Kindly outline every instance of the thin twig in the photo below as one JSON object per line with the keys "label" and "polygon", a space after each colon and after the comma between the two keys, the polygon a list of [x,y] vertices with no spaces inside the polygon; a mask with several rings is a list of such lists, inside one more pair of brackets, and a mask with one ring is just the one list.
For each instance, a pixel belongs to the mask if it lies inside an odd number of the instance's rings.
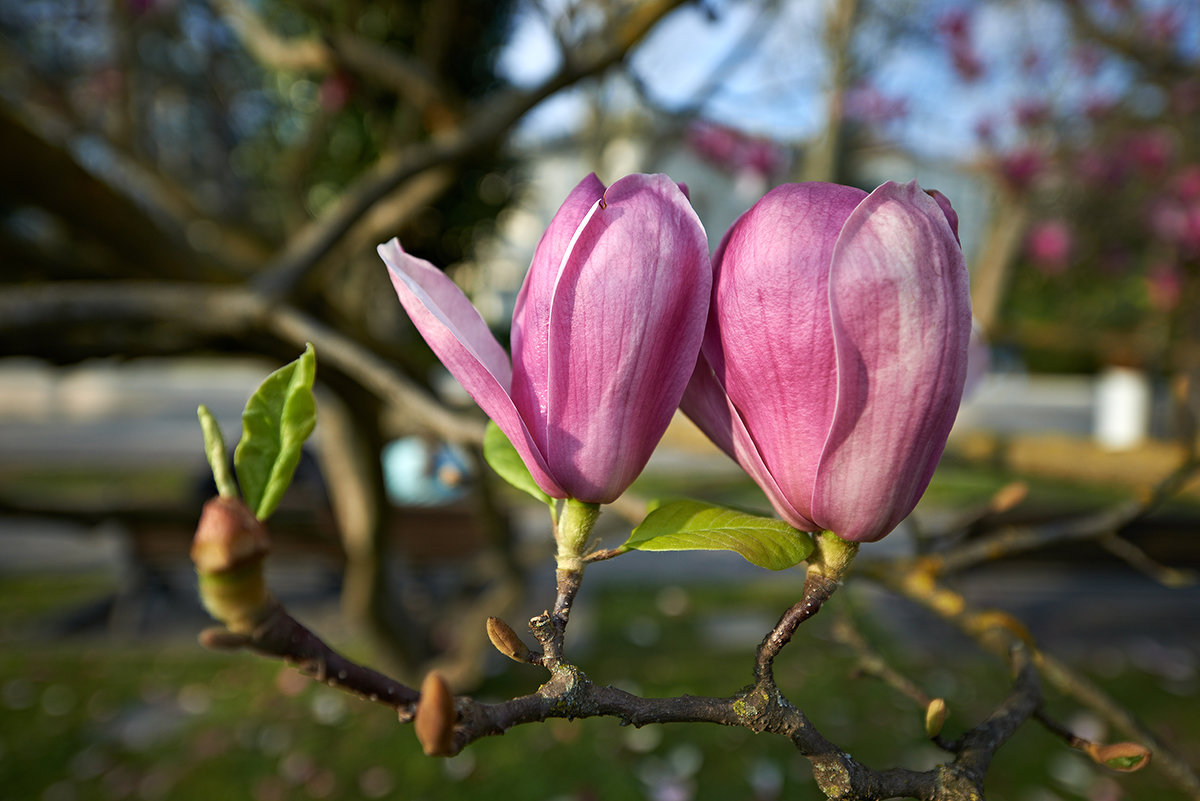
{"label": "thin twig", "polygon": [[811,571],[806,574],[801,600],[784,613],[776,625],[761,642],[756,653],[755,672],[756,680],[760,682],[771,679],[773,660],[790,641],[799,625],[816,614],[837,589],[837,582],[823,575]]}
{"label": "thin twig", "polygon": [[965,543],[942,553],[928,557],[929,569],[940,574],[953,573],[996,558],[1034,550],[1063,542],[1092,539],[1111,534],[1149,514],[1152,510],[1179,492],[1194,476],[1200,468],[1200,459],[1193,456],[1186,459],[1141,499],[1131,501],[1097,512],[1062,521],[1033,526],[1008,527],[981,539]]}
{"label": "thin twig", "polygon": [[1041,703],[1041,692],[1037,672],[1034,668],[1027,650],[1022,643],[1016,643],[1009,654],[1016,676],[1013,689],[1003,703],[986,721],[963,736],[958,749],[959,753],[951,768],[955,781],[966,780],[967,788],[978,788],[981,798],[984,780],[996,751],[1012,737],[1018,727],[1030,717]]}
{"label": "thin twig", "polygon": [[852,650],[856,655],[860,670],[864,673],[879,679],[902,695],[912,700],[923,712],[933,699],[913,681],[902,674],[888,663],[880,653],[876,651],[850,620],[845,613],[836,616],[831,632],[836,641]]}
{"label": "thin twig", "polygon": [[1154,753],[1156,763],[1180,788],[1200,799],[1200,778],[1182,757],[1171,749],[1130,712],[1087,678],[1037,647],[1026,632],[1007,614],[969,608],[962,596],[937,583],[932,572],[912,564],[906,566],[889,563],[875,563],[862,566],[858,574],[908,598],[956,626],[986,649],[1007,658],[1017,640],[1027,645],[1033,663],[1043,678],[1057,690],[1097,713],[1111,724]]}
{"label": "thin twig", "polygon": [[289,615],[277,601],[273,605],[252,633],[244,636],[232,633],[222,628],[206,630],[201,639],[206,646],[222,650],[244,648],[264,656],[284,659],[309,677],[367,700],[397,709],[404,719],[420,696],[417,691],[383,674],[360,665],[333,650],[316,635]]}
{"label": "thin twig", "polygon": [[1114,534],[1100,537],[1099,543],[1105,550],[1121,559],[1129,565],[1166,587],[1177,588],[1194,585],[1197,581],[1196,571],[1176,568],[1159,563],[1130,541]]}

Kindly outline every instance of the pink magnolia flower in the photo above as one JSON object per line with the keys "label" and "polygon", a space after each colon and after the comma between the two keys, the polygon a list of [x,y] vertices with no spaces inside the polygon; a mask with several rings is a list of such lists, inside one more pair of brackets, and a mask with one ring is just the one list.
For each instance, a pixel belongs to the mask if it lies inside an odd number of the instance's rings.
{"label": "pink magnolia flower", "polygon": [[929,482],[957,412],[966,375],[971,319],[966,269],[956,233],[956,218],[944,197],[928,195],[915,184],[885,184],[869,194],[855,188],[820,183],[790,184],[773,189],[731,227],[716,251],[712,307],[701,355],[681,407],[716,444],[736,459],[759,484],[781,517],[799,530],[831,530],[848,541],[876,541],[890,532],[913,508]]}
{"label": "pink magnolia flower", "polygon": [[463,293],[437,267],[404,252],[396,239],[378,247],[400,301],[435,354],[511,441],[539,486],[552,497],[599,503],[614,501],[639,474],[665,430],[689,380],[703,336],[712,278],[704,229],[680,188],[664,175],[629,175],[607,188],[591,174],[570,193],[540,240],[514,309],[510,359]]}

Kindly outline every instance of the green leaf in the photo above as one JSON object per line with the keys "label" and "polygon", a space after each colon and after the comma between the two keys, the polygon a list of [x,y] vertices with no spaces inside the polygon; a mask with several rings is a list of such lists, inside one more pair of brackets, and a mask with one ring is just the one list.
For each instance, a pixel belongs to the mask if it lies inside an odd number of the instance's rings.
{"label": "green leaf", "polygon": [[274,511],[291,481],[300,458],[302,445],[315,427],[316,408],[312,390],[315,374],[315,353],[310,343],[299,358],[268,376],[248,401],[242,416],[243,432],[235,452],[235,468],[245,501],[259,520],[265,520]]}
{"label": "green leaf", "polygon": [[218,423],[205,405],[199,405],[198,416],[204,440],[205,451],[220,496],[230,498],[238,498],[238,488],[230,471],[224,438]]}
{"label": "green leaf", "polygon": [[489,420],[486,427],[483,443],[483,454],[486,461],[498,475],[513,486],[531,495],[538,500],[551,505],[553,500],[537,485],[517,451],[505,434],[495,423]]}
{"label": "green leaf", "polygon": [[633,531],[620,550],[663,551],[694,550],[725,550],[734,551],[753,564],[772,570],[783,570],[806,559],[814,547],[812,537],[779,520],[761,517],[730,509],[691,500],[680,500],[663,504],[651,512]]}

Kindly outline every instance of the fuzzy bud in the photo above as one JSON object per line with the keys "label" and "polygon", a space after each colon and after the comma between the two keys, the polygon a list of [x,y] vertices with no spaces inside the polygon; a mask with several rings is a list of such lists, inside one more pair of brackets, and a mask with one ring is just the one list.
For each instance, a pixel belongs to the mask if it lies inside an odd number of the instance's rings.
{"label": "fuzzy bud", "polygon": [[421,687],[421,693],[415,715],[414,726],[415,732],[426,756],[449,756],[453,754],[453,730],[457,715],[455,710],[453,696],[448,686],[439,673],[433,671],[426,675]]}
{"label": "fuzzy bud", "polygon": [[529,663],[531,655],[529,648],[522,642],[514,630],[504,621],[496,617],[488,617],[486,625],[487,633],[492,645],[501,653],[516,662]]}
{"label": "fuzzy bud", "polygon": [[926,709],[925,716],[925,729],[927,736],[931,738],[936,737],[941,733],[948,714],[948,708],[943,698],[935,698],[930,701]]}
{"label": "fuzzy bud", "polygon": [[1013,482],[999,489],[992,497],[989,504],[990,511],[995,514],[1000,514],[1006,512],[1022,503],[1028,495],[1029,487],[1023,482]]}
{"label": "fuzzy bud", "polygon": [[1142,745],[1131,742],[1122,742],[1109,744],[1088,743],[1081,748],[1092,759],[1097,763],[1116,771],[1123,772],[1133,772],[1139,770],[1149,764],[1152,753]]}
{"label": "fuzzy bud", "polygon": [[269,540],[266,530],[250,510],[240,499],[218,496],[208,501],[204,506],[194,537],[191,550],[191,558],[198,572],[210,574],[228,572],[244,565],[253,559],[263,557],[269,549]]}
{"label": "fuzzy bud", "polygon": [[258,624],[269,607],[263,573],[262,561],[270,546],[266,530],[240,498],[216,497],[205,504],[193,541],[191,556],[198,575],[201,600],[207,612],[236,635],[249,635]]}

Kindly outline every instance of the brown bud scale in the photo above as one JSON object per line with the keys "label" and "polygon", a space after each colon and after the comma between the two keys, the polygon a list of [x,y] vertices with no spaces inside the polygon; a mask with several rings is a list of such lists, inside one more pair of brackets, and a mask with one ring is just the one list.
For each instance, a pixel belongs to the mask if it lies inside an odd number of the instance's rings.
{"label": "brown bud scale", "polygon": [[487,634],[494,647],[502,654],[515,661],[526,663],[530,661],[530,650],[520,639],[514,630],[504,621],[496,617],[489,617],[486,624]]}
{"label": "brown bud scale", "polygon": [[414,727],[417,738],[427,756],[449,756],[453,754],[453,731],[456,718],[453,696],[446,682],[436,671],[431,671],[425,678],[422,684],[420,697],[415,714]]}

